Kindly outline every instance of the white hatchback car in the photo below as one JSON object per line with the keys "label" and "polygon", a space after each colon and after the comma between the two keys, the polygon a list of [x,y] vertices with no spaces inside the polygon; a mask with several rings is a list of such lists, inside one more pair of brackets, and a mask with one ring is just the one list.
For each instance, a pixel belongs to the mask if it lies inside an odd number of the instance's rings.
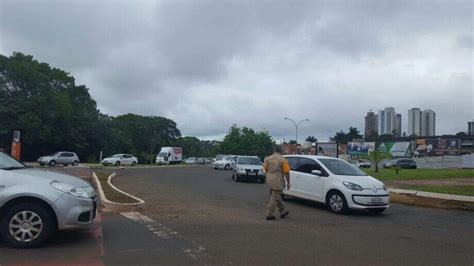
{"label": "white hatchback car", "polygon": [[376,213],[380,213],[389,207],[389,192],[382,182],[370,176],[355,166],[341,159],[320,156],[302,155],[289,155],[284,157],[288,160],[290,167],[290,189],[283,191],[284,195],[307,199],[325,203],[332,212],[339,213],[344,213],[351,209],[367,209],[372,212]]}

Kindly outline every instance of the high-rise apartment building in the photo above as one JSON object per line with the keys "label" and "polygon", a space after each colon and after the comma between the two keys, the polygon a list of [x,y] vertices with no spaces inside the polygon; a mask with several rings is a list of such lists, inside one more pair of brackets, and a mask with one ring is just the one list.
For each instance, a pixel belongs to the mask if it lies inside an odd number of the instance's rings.
{"label": "high-rise apartment building", "polygon": [[365,119],[365,128],[364,132],[366,138],[367,137],[375,133],[378,133],[378,115],[371,111],[369,111],[366,116]]}
{"label": "high-rise apartment building", "polygon": [[436,115],[434,111],[428,109],[423,111],[421,117],[421,135],[424,136],[435,136],[436,134],[435,127],[436,129]]}
{"label": "high-rise apartment building", "polygon": [[468,135],[474,135],[474,121],[470,121],[472,122],[468,122]]}
{"label": "high-rise apartment building", "polygon": [[409,110],[408,111],[408,123],[407,132],[408,136],[414,135],[419,136],[421,136],[421,123],[422,111],[418,108],[413,108]]}
{"label": "high-rise apartment building", "polygon": [[395,127],[393,132],[396,132],[396,135],[401,136],[402,134],[402,115],[397,113],[395,117]]}
{"label": "high-rise apartment building", "polygon": [[378,116],[378,131],[379,135],[388,134],[393,134],[395,129],[397,132],[397,134],[400,134],[401,128],[401,115],[397,114],[396,113],[394,108],[392,107],[388,107],[383,110],[380,110]]}

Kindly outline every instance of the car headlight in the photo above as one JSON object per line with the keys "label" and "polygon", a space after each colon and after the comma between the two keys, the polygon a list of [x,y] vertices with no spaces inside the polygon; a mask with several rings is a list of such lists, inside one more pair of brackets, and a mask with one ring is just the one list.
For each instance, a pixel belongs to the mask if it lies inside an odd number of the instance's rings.
{"label": "car headlight", "polygon": [[343,182],[343,185],[349,189],[352,190],[358,191],[362,191],[363,189],[362,187],[356,184],[349,182]]}
{"label": "car headlight", "polygon": [[240,172],[245,172],[245,169],[241,168],[237,168],[237,171]]}
{"label": "car headlight", "polygon": [[83,188],[79,188],[69,184],[61,182],[55,181],[54,180],[51,184],[53,187],[63,192],[71,195],[77,197],[83,198],[87,198],[89,197],[87,193]]}

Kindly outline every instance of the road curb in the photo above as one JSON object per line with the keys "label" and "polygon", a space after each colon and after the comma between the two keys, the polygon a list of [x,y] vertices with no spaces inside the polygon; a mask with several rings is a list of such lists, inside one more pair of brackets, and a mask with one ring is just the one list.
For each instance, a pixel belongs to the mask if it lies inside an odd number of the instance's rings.
{"label": "road curb", "polygon": [[399,203],[425,207],[445,209],[457,209],[461,210],[474,211],[474,197],[447,194],[419,191],[399,189],[389,188],[390,196],[390,201],[394,203]]}
{"label": "road curb", "polygon": [[98,189],[99,194],[101,202],[101,205],[110,211],[117,212],[138,211],[145,201],[132,195],[121,190],[115,187],[110,181],[117,175],[114,173],[109,176],[107,181],[110,186],[115,190],[136,200],[137,200],[137,203],[119,203],[111,201],[106,197],[101,184],[95,172],[92,173],[92,178]]}

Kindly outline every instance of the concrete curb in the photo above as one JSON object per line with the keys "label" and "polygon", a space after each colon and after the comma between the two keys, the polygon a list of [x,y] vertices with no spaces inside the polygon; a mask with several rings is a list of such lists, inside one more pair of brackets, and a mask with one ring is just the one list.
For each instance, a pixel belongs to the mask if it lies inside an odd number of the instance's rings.
{"label": "concrete curb", "polygon": [[474,211],[474,197],[447,194],[419,191],[399,189],[389,188],[390,196],[390,201],[396,203],[408,204],[413,205],[424,207],[438,208],[445,209],[456,209],[463,210]]}
{"label": "concrete curb", "polygon": [[111,187],[117,191],[134,199],[137,200],[137,203],[119,203],[108,200],[104,192],[101,184],[95,172],[92,173],[92,178],[96,185],[97,186],[102,206],[107,210],[115,212],[119,212],[136,211],[140,209],[141,205],[145,203],[145,201],[127,193],[115,187],[110,181],[116,176],[115,172],[108,177],[108,183]]}

